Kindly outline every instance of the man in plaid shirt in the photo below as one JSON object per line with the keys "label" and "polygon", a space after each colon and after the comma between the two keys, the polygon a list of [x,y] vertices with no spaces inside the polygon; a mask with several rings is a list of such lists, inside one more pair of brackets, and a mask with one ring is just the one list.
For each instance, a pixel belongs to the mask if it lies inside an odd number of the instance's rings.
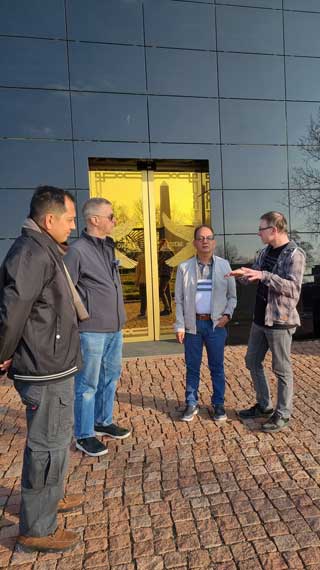
{"label": "man in plaid shirt", "polygon": [[[293,389],[293,375],[290,355],[291,351],[292,337],[300,321],[299,315],[296,307],[300,296],[305,264],[305,252],[293,241],[289,240],[286,219],[282,213],[271,211],[261,216],[258,232],[262,241],[266,246],[260,253],[252,268],[243,267],[230,273],[231,276],[240,277],[242,282],[258,282],[254,315],[245,359],[247,367],[250,371],[256,394],[256,404],[250,408],[238,412],[240,419],[267,418],[267,422],[262,425],[263,432],[277,432],[288,425],[292,411]],[[272,355],[272,369],[278,380],[278,395],[276,408],[273,409],[269,384],[264,372],[263,361],[269,348]]]}

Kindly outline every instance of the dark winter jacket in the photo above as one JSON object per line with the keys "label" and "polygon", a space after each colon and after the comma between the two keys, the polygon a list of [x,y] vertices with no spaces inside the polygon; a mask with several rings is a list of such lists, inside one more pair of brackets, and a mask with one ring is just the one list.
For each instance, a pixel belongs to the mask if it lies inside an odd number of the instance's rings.
{"label": "dark winter jacket", "polygon": [[64,261],[74,284],[89,314],[89,319],[78,324],[81,332],[116,332],[122,329],[126,318],[121,284],[117,261],[115,257],[114,242],[111,237],[101,238],[94,237],[83,231],[80,238],[71,244],[65,257]]}
{"label": "dark winter jacket", "polygon": [[62,257],[54,240],[48,234],[23,227],[22,234],[12,245],[0,269],[0,362],[13,358],[12,364],[8,374],[12,379],[29,382],[51,382],[72,376],[81,366],[81,361],[77,320],[71,292],[62,261]]}

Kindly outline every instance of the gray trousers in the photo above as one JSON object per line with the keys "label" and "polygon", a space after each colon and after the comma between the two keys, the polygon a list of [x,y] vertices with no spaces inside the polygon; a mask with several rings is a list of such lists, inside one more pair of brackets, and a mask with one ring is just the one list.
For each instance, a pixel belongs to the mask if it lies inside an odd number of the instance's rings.
{"label": "gray trousers", "polygon": [[26,536],[42,537],[54,533],[57,527],[57,503],[64,495],[64,478],[68,464],[69,450],[73,428],[73,406],[74,398],[73,377],[68,379],[44,385],[40,385],[23,382],[15,382],[15,386],[19,393],[23,402],[26,406],[27,428],[27,437],[23,460],[21,489],[20,526],[20,534]]}
{"label": "gray trousers", "polygon": [[293,388],[293,375],[290,355],[291,351],[292,337],[296,329],[295,328],[285,329],[273,329],[257,325],[252,323],[248,344],[247,353],[245,358],[246,366],[250,371],[253,383],[256,393],[256,400],[263,409],[272,408],[272,402],[270,388],[269,384],[264,372],[263,361],[269,348],[272,355],[272,369],[277,378],[278,383],[277,404],[275,410],[279,416],[286,419],[290,417],[292,412]]}

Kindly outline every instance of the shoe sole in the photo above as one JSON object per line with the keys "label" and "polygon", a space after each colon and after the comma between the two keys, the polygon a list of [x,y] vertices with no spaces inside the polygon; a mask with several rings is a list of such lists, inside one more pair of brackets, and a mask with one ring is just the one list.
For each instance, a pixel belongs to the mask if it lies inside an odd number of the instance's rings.
{"label": "shoe sole", "polygon": [[80,540],[78,540],[66,546],[59,548],[44,548],[24,545],[24,544],[17,541],[17,546],[18,544],[19,548],[26,552],[34,552],[53,553],[64,552],[69,550],[73,548],[78,544],[79,544]]}
{"label": "shoe sole", "polygon": [[79,444],[76,443],[76,448],[84,453],[89,456],[94,457],[98,457],[104,455],[108,453],[108,449],[103,450],[100,452],[92,453],[88,451]]}
{"label": "shoe sole", "polygon": [[281,427],[278,427],[274,429],[265,429],[263,425],[261,427],[261,431],[263,431],[265,433],[276,433],[280,431],[289,427],[289,423]]}
{"label": "shoe sole", "polygon": [[109,437],[113,439],[117,439],[122,440],[120,439],[125,439],[131,435],[131,431],[127,434],[120,436],[119,436],[108,434],[104,432],[97,430],[95,430],[95,434],[98,435]]}
{"label": "shoe sole", "polygon": [[248,416],[244,417],[239,414],[242,412],[236,412],[237,416],[241,419],[239,420],[248,420],[263,419],[267,419],[271,417],[274,412],[275,411],[271,411],[271,412],[267,414],[263,414],[252,416]]}
{"label": "shoe sole", "polygon": [[192,417],[188,418],[181,417],[181,421],[190,422],[194,419],[195,416],[198,415],[198,411],[196,411],[193,415]]}
{"label": "shoe sole", "polygon": [[217,417],[213,417],[213,420],[218,422],[223,421],[227,421],[227,419],[228,419],[226,415],[225,416]]}

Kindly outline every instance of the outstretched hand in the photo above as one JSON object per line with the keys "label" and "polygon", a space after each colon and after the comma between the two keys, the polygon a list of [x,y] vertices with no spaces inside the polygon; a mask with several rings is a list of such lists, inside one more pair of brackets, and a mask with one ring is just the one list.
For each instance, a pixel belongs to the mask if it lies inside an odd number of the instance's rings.
{"label": "outstretched hand", "polygon": [[230,277],[234,277],[239,278],[244,277],[250,282],[258,281],[262,279],[262,272],[260,271],[245,267],[241,267],[241,268],[234,270],[224,276],[227,278]]}

